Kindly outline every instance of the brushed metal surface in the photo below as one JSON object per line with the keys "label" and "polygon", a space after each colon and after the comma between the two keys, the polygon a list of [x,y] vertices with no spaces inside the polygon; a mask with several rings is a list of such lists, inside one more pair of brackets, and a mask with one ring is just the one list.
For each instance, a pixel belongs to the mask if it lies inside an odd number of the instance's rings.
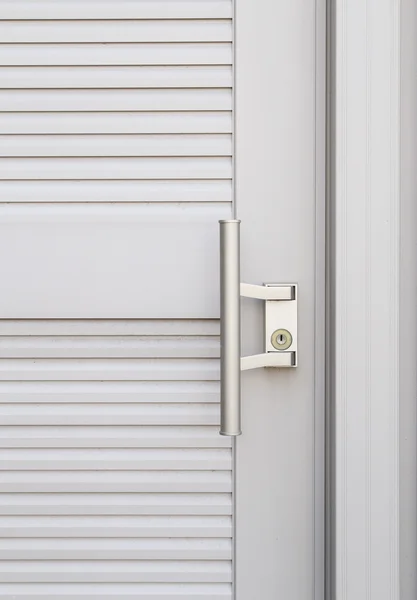
{"label": "brushed metal surface", "polygon": [[236,436],[241,434],[241,409],[240,405],[241,375],[241,364],[240,303],[240,220],[222,220],[220,224],[220,292],[221,304],[220,308],[221,320],[221,418],[220,435]]}

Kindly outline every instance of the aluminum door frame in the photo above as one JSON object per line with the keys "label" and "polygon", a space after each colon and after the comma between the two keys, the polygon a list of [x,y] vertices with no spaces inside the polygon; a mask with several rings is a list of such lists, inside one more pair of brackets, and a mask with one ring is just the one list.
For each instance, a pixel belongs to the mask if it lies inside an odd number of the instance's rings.
{"label": "aluminum door frame", "polygon": [[330,468],[328,571],[327,600],[355,600],[362,598],[385,600],[400,600],[400,401],[402,340],[406,334],[401,311],[407,301],[400,297],[400,286],[404,293],[400,214],[405,208],[401,194],[401,107],[400,103],[401,69],[401,4],[399,0],[331,0],[329,20],[332,41],[329,74],[331,97],[330,109],[329,194],[330,217],[329,224],[330,327],[329,384],[331,444],[329,448]]}

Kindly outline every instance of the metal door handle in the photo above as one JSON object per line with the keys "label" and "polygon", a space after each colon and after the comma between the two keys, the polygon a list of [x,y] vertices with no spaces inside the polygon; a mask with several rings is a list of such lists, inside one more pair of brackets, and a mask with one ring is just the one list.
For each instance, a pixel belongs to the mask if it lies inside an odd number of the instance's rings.
{"label": "metal door handle", "polygon": [[[221,220],[220,225],[220,308],[221,324],[220,328],[221,342],[221,418],[220,435],[236,436],[241,434],[241,371],[261,367],[297,367],[297,284],[271,284],[257,285],[240,283],[240,220]],[[265,352],[257,355],[241,357],[241,335],[240,300],[241,296],[265,300]]]}

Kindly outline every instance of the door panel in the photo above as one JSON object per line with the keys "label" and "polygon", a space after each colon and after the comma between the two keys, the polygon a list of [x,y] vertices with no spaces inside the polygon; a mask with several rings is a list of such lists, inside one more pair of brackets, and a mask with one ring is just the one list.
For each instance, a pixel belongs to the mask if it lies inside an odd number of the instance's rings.
{"label": "door panel", "polygon": [[232,215],[232,127],[231,2],[126,2],[112,3],[89,0],[85,2],[0,2],[0,30],[8,44],[1,48],[0,139],[0,276],[3,281],[0,303],[0,488],[0,558],[7,560],[0,572],[0,595],[4,598],[136,598],[158,600],[232,598],[232,442],[219,436],[218,219]]}
{"label": "door panel", "polygon": [[[0,106],[0,429],[0,559],[0,594],[5,600],[115,598],[150,600],[240,600],[313,599],[315,582],[320,576],[321,530],[316,515],[323,503],[317,489],[324,467],[315,445],[323,408],[316,377],[321,367],[315,349],[318,292],[317,229],[324,220],[316,194],[317,177],[324,167],[317,156],[316,79],[316,1],[283,3],[245,0],[138,0],[70,2],[66,0],[0,1]],[[299,368],[289,371],[265,370],[243,374],[243,436],[236,441],[219,435],[219,318],[218,219],[230,219],[235,211],[242,222],[242,272],[246,282],[293,282],[299,285]],[[245,354],[256,353],[262,342],[262,305],[245,299],[242,325]]]}

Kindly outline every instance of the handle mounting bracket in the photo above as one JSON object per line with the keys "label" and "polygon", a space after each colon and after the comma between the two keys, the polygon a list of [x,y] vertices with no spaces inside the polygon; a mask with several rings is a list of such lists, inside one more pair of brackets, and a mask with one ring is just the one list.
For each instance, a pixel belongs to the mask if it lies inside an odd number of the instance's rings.
{"label": "handle mounting bracket", "polygon": [[297,284],[271,284],[257,285],[240,283],[240,296],[257,299],[265,301],[264,318],[264,353],[241,358],[241,371],[263,367],[297,367]]}

